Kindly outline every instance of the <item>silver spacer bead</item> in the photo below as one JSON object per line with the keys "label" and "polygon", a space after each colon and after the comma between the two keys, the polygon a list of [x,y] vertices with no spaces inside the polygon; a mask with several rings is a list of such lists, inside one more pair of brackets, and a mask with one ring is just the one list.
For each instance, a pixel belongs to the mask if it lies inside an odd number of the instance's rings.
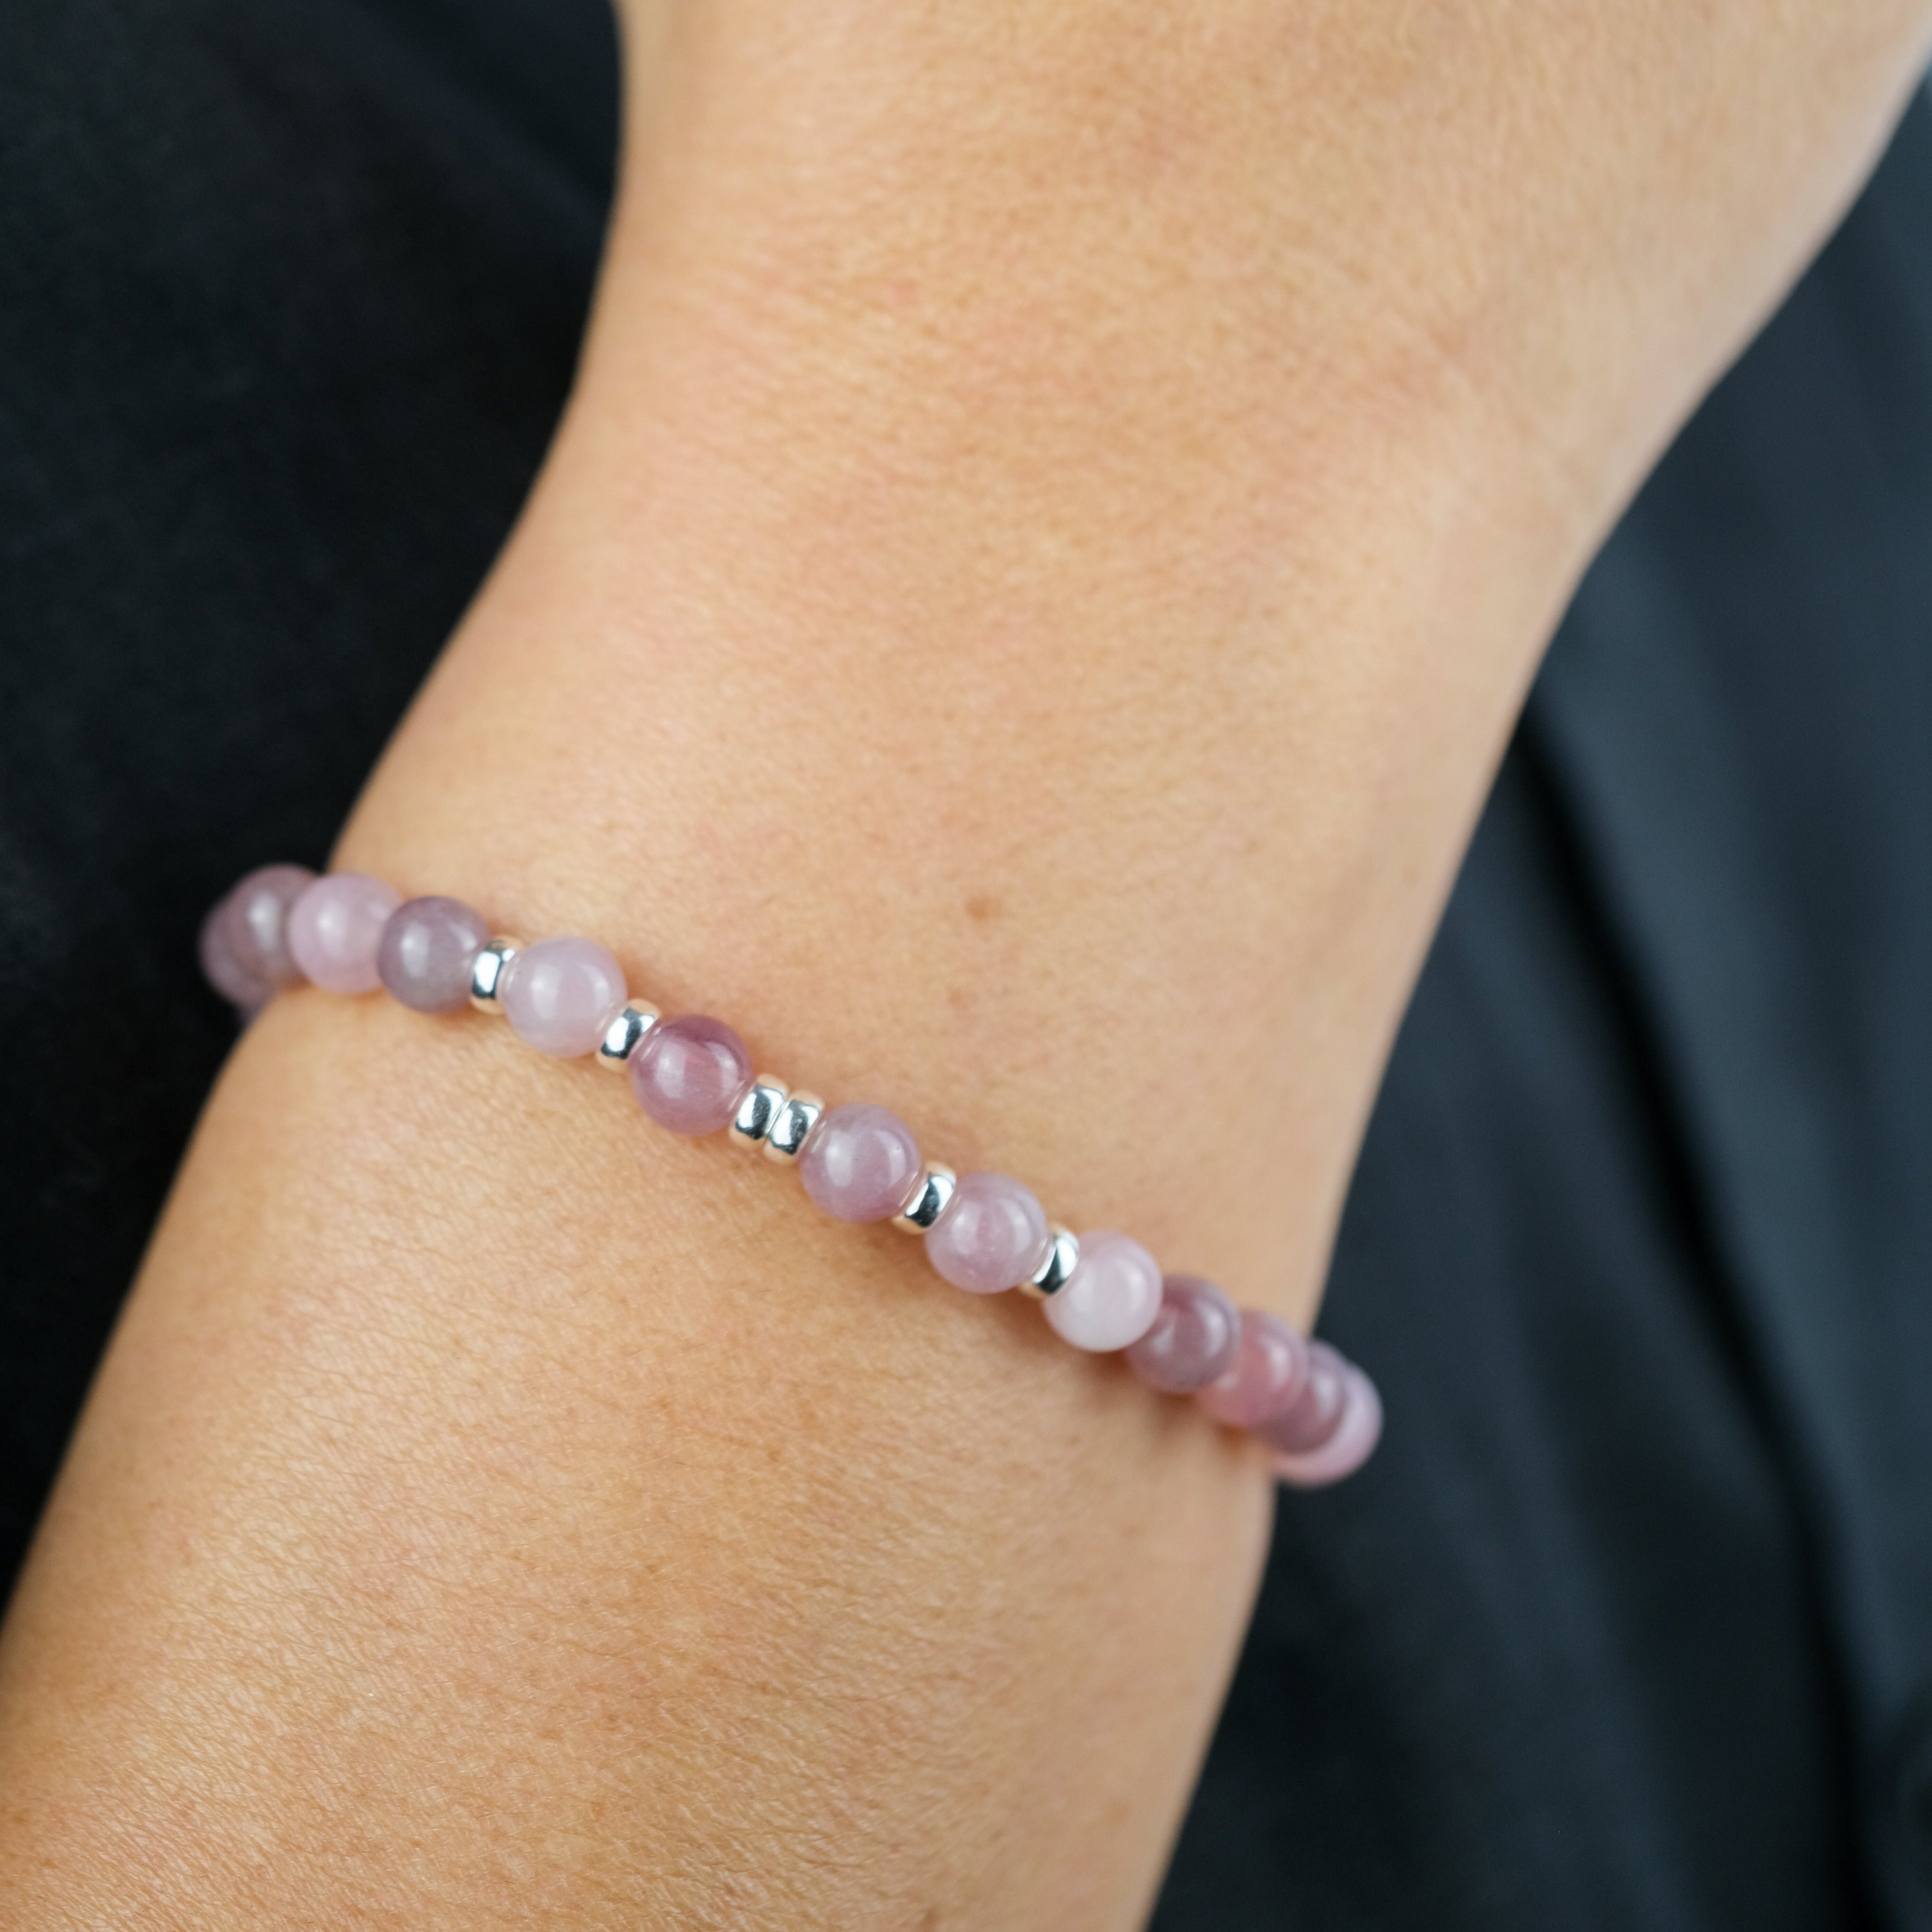
{"label": "silver spacer bead", "polygon": [[759,1075],[739,1107],[730,1129],[735,1143],[752,1149],[766,1143],[789,1098],[789,1090],[784,1084],[770,1076]]}
{"label": "silver spacer bead", "polygon": [[1020,1285],[1020,1292],[1036,1298],[1046,1299],[1063,1288],[1078,1262],[1078,1241],[1072,1232],[1059,1223],[1049,1224],[1049,1244],[1045,1257],[1029,1280]]}
{"label": "silver spacer bead", "polygon": [[920,1234],[932,1226],[951,1200],[957,1179],[953,1170],[943,1164],[931,1163],[926,1166],[920,1187],[907,1207],[892,1219],[892,1226],[908,1234]]}
{"label": "silver spacer bead", "polygon": [[502,1010],[500,998],[504,974],[512,960],[522,949],[523,943],[512,938],[495,937],[483,947],[472,964],[470,979],[471,1004],[481,1011],[500,1015]]}
{"label": "silver spacer bead", "polygon": [[802,1092],[790,1094],[779,1106],[763,1144],[766,1157],[788,1164],[795,1160],[824,1111],[824,1103],[817,1095]]}
{"label": "silver spacer bead", "polygon": [[661,1016],[658,1010],[648,1004],[628,1004],[609,1027],[597,1051],[598,1064],[621,1072]]}

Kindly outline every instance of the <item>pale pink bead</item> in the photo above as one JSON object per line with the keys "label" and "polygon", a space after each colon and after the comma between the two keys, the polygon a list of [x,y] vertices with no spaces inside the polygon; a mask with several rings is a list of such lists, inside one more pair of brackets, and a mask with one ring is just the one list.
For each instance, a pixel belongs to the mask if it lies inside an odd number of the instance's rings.
{"label": "pale pink bead", "polygon": [[1378,1393],[1370,1378],[1352,1364],[1343,1364],[1344,1400],[1339,1424],[1326,1442],[1312,1450],[1299,1453],[1277,1452],[1271,1459],[1273,1471],[1281,1481],[1297,1487],[1312,1488],[1333,1483],[1351,1474],[1366,1461],[1378,1443],[1383,1426],[1383,1410]]}
{"label": "pale pink bead", "polygon": [[928,1258],[935,1270],[951,1284],[972,1293],[1000,1293],[1030,1279],[1045,1256],[1049,1237],[1045,1212],[1033,1192],[1017,1180],[998,1172],[976,1172],[961,1177],[944,1210],[923,1238]]}
{"label": "pale pink bead", "polygon": [[923,1174],[917,1144],[902,1120],[883,1106],[852,1102],[832,1108],[820,1118],[798,1160],[799,1172],[805,1190],[818,1208],[837,1219],[856,1223],[887,1220],[904,1208]]}
{"label": "pale pink bead", "polygon": [[1294,1400],[1308,1376],[1308,1344],[1290,1324],[1271,1315],[1244,1310],[1240,1316],[1240,1336],[1232,1364],[1220,1376],[1199,1391],[1197,1398],[1203,1408],[1218,1421],[1235,1428],[1251,1428],[1282,1410]]}
{"label": "pale pink bead", "polygon": [[500,998],[504,1013],[520,1039],[542,1052],[559,1058],[578,1057],[594,1052],[628,1000],[623,971],[610,952],[593,940],[574,936],[542,940],[514,955],[500,985]]}
{"label": "pale pink bead", "polygon": [[316,878],[308,868],[284,864],[260,868],[241,880],[208,914],[201,929],[200,949],[202,970],[217,991],[247,1012],[264,1004],[276,990],[298,983],[303,976],[287,950],[287,922],[289,910]]}
{"label": "pale pink bead", "polygon": [[326,875],[307,889],[290,910],[287,946],[294,961],[313,984],[342,994],[373,992],[380,984],[377,957],[383,926],[401,902],[394,888],[366,874],[346,872]]}
{"label": "pale pink bead", "polygon": [[1161,1304],[1162,1279],[1159,1265],[1144,1247],[1123,1234],[1103,1230],[1079,1236],[1078,1262],[1066,1283],[1043,1304],[1048,1321],[1062,1338],[1077,1347],[1094,1353],[1126,1348],[1146,1334],[1156,1319]]}
{"label": "pale pink bead", "polygon": [[1288,1398],[1250,1425],[1256,1436],[1271,1448],[1289,1454],[1306,1454],[1327,1444],[1341,1423],[1346,1396],[1347,1362],[1333,1348],[1318,1340],[1306,1344],[1306,1372]]}
{"label": "pale pink bead", "polygon": [[1192,1394],[1214,1381],[1232,1364],[1240,1337],[1240,1314],[1227,1296],[1214,1283],[1190,1276],[1171,1275],[1163,1279],[1161,1307],[1150,1330],[1128,1351],[1127,1360],[1136,1375],[1150,1387],[1170,1394]]}
{"label": "pale pink bead", "polygon": [[632,1090],[643,1110],[661,1126],[680,1135],[699,1136],[720,1130],[729,1124],[754,1081],[751,1059],[740,1037],[725,1023],[705,1016],[691,1014],[664,1021],[653,1027],[628,1064]]}

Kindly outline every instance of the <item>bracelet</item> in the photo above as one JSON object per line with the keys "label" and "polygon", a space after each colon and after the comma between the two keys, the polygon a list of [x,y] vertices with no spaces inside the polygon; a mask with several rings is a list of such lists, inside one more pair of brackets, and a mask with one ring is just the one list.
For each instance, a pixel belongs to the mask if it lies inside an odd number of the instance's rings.
{"label": "bracelet", "polygon": [[526,1043],[558,1058],[590,1057],[625,1073],[644,1112],[670,1132],[693,1136],[722,1131],[776,1162],[795,1166],[812,1201],[834,1218],[856,1222],[886,1221],[922,1238],[930,1264],[950,1284],[979,1294],[1016,1289],[1041,1299],[1047,1322],[1070,1344],[1093,1353],[1121,1352],[1141,1381],[1162,1393],[1191,1396],[1216,1422],[1250,1432],[1268,1449],[1277,1477],[1300,1488],[1337,1481],[1367,1460],[1382,1432],[1382,1404],[1372,1382],[1358,1366],[1272,1314],[1237,1309],[1219,1287],[1192,1275],[1166,1275],[1141,1244],[1112,1230],[1076,1234],[1048,1220],[1030,1190],[998,1172],[964,1174],[922,1158],[910,1130],[886,1108],[862,1103],[835,1106],[754,1071],[742,1039],[724,1022],[698,1014],[670,1018],[630,996],[621,968],[606,948],[585,938],[552,938],[529,945],[493,934],[482,917],[464,902],[440,896],[410,899],[371,877],[278,864],[250,873],[209,914],[200,933],[200,962],[210,982],[250,1018],[278,990],[304,982],[346,994],[385,988],[405,1006],[436,1014],[472,1006],[504,1016]]}

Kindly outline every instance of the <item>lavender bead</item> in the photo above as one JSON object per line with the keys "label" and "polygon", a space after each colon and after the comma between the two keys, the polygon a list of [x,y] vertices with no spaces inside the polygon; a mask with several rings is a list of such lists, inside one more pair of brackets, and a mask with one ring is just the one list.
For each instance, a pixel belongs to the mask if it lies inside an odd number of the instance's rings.
{"label": "lavender bead", "polygon": [[288,916],[288,946],[295,963],[312,982],[326,990],[345,994],[374,992],[380,983],[376,958],[384,925],[400,902],[399,895],[387,884],[358,872],[329,874],[314,881],[296,901]]}
{"label": "lavender bead", "polygon": [[1250,1310],[1241,1312],[1240,1337],[1233,1363],[1220,1376],[1199,1391],[1196,1399],[1210,1416],[1230,1427],[1251,1428],[1292,1403],[1307,1378],[1309,1346],[1291,1325],[1272,1316]]}
{"label": "lavender bead", "polygon": [[578,937],[560,937],[539,941],[514,956],[499,986],[503,1012],[520,1039],[542,1052],[559,1058],[578,1057],[594,1052],[628,1000],[622,970],[608,950],[593,940]]}
{"label": "lavender bead", "polygon": [[651,1118],[673,1132],[690,1136],[708,1134],[728,1126],[753,1080],[751,1059],[741,1039],[729,1025],[709,1016],[692,1015],[662,1022],[653,1028],[629,1063],[629,1078],[638,1103]]}
{"label": "lavender bead", "polygon": [[1310,1489],[1337,1481],[1360,1468],[1376,1448],[1383,1426],[1383,1410],[1378,1391],[1369,1377],[1352,1364],[1343,1364],[1343,1406],[1336,1427],[1325,1443],[1313,1450],[1300,1454],[1278,1453],[1271,1460],[1277,1478],[1294,1486]]}
{"label": "lavender bead", "polygon": [[1030,1277],[1046,1253],[1049,1233],[1045,1212],[1033,1193],[1018,1181],[997,1172],[977,1172],[961,1177],[945,1209],[923,1238],[928,1258],[936,1271],[950,1283],[970,1292],[991,1294],[1015,1287]]}
{"label": "lavender bead", "polygon": [[209,913],[200,933],[200,957],[205,974],[217,991],[244,1011],[252,1012],[268,1000],[274,991],[298,982],[302,976],[287,947],[287,917],[290,908],[316,879],[312,870],[294,865],[274,865],[256,869],[243,878]]}
{"label": "lavender bead", "polygon": [[403,904],[386,922],[377,951],[377,968],[382,986],[400,1003],[417,1011],[443,1013],[469,1006],[472,962],[491,935],[481,915],[464,903],[449,898],[433,896],[415,898]]}
{"label": "lavender bead", "polygon": [[1048,1322],[1060,1335],[1073,1346],[1095,1353],[1124,1349],[1142,1338],[1154,1324],[1162,1303],[1162,1279],[1158,1264],[1144,1248],[1124,1235],[1108,1231],[1081,1234],[1077,1265],[1064,1286],[1043,1304]]}
{"label": "lavender bead", "polygon": [[1306,1374],[1289,1400],[1250,1426],[1258,1438],[1273,1448],[1289,1454],[1305,1454],[1322,1448],[1331,1438],[1342,1420],[1346,1397],[1347,1363],[1335,1350],[1318,1340],[1306,1345]]}
{"label": "lavender bead", "polygon": [[1191,1394],[1214,1381],[1232,1364],[1240,1336],[1240,1316],[1228,1298],[1214,1284],[1197,1277],[1173,1274],[1163,1279],[1162,1304],[1152,1327],[1127,1352],[1127,1361],[1139,1378],[1152,1388],[1168,1394]]}
{"label": "lavender bead", "polygon": [[898,1117],[884,1107],[859,1102],[833,1108],[823,1117],[808,1139],[798,1162],[800,1178],[808,1196],[824,1212],[842,1221],[865,1222],[889,1220],[904,1208],[924,1175],[919,1150],[911,1132]]}

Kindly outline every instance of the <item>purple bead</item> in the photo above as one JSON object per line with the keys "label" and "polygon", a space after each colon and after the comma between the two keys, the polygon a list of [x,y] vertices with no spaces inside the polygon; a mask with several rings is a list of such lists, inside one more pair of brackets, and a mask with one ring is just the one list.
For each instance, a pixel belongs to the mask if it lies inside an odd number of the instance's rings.
{"label": "purple bead", "polygon": [[1047,1218],[1036,1198],[1023,1184],[1000,1173],[978,1171],[959,1178],[946,1208],[923,1238],[932,1266],[950,1284],[972,1293],[991,1294],[1013,1288],[1030,1277],[1045,1256],[1048,1238]]}
{"label": "purple bead", "polygon": [[243,878],[208,914],[200,931],[200,952],[203,972],[218,992],[245,1011],[252,1012],[265,1003],[275,990],[298,983],[303,975],[287,949],[287,917],[290,908],[316,879],[313,871],[294,865],[274,865],[256,869]]}
{"label": "purple bead", "polygon": [[446,1012],[465,1007],[470,1002],[471,971],[475,960],[490,935],[482,916],[460,901],[434,896],[410,899],[392,914],[385,926],[377,951],[377,968],[382,984],[398,1002],[419,1012]]}
{"label": "purple bead", "polygon": [[1245,1310],[1240,1314],[1240,1334],[1233,1363],[1220,1376],[1199,1391],[1196,1398],[1209,1415],[1228,1426],[1250,1429],[1291,1403],[1308,1376],[1309,1345],[1290,1324],[1271,1315]]}
{"label": "purple bead", "polygon": [[1107,1352],[1127,1348],[1144,1336],[1157,1318],[1162,1300],[1162,1279],[1158,1264],[1144,1248],[1122,1234],[1102,1230],[1079,1237],[1078,1262],[1066,1283],[1043,1304],[1048,1322],[1062,1337],[1076,1347],[1094,1352]]}
{"label": "purple bead", "polygon": [[800,1178],[808,1195],[824,1211],[840,1220],[862,1223],[888,1220],[905,1208],[923,1174],[917,1143],[899,1118],[881,1106],[859,1102],[835,1107],[820,1118],[798,1160]]}
{"label": "purple bead", "polygon": [[1250,1426],[1258,1437],[1273,1448],[1292,1454],[1304,1454],[1319,1448],[1330,1439],[1342,1420],[1346,1390],[1346,1362],[1335,1350],[1322,1342],[1312,1341],[1306,1346],[1306,1372],[1288,1400]]}
{"label": "purple bead", "polygon": [[1312,1488],[1335,1482],[1353,1472],[1366,1461],[1378,1444],[1383,1426],[1383,1410],[1378,1394],[1370,1378],[1353,1364],[1342,1364],[1343,1393],[1342,1411],[1335,1429],[1325,1443],[1312,1450],[1299,1453],[1278,1452],[1272,1459],[1274,1472],[1280,1480],[1298,1487]]}
{"label": "purple bead", "polygon": [[750,1057],[736,1032],[722,1022],[704,1016],[691,1015],[664,1021],[652,1028],[629,1063],[629,1078],[638,1103],[651,1118],[673,1132],[694,1136],[720,1130],[730,1124],[754,1080]]}
{"label": "purple bead", "polygon": [[1216,1285],[1198,1277],[1172,1274],[1163,1280],[1161,1306],[1148,1332],[1127,1352],[1127,1362],[1143,1382],[1163,1393],[1192,1394],[1215,1380],[1232,1364],[1240,1337],[1240,1316],[1232,1302]]}
{"label": "purple bead", "polygon": [[519,1038],[539,1051],[560,1058],[578,1057],[595,1051],[628,999],[623,973],[610,952],[592,940],[563,936],[536,943],[512,957],[500,986],[500,999],[505,1014]]}
{"label": "purple bead", "polygon": [[329,874],[314,881],[296,900],[288,916],[288,946],[295,963],[313,984],[342,994],[374,992],[380,983],[376,958],[384,925],[400,903],[399,895],[387,884],[358,872]]}

